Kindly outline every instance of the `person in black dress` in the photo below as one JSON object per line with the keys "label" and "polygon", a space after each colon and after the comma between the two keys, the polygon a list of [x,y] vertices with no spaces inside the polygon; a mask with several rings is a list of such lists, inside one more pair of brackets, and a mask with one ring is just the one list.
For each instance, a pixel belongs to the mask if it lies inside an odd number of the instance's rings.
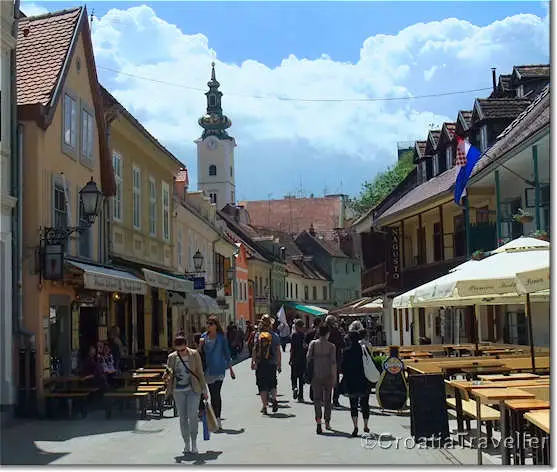
{"label": "person in black dress", "polygon": [[303,330],[304,324],[303,320],[297,319],[294,323],[295,330],[291,337],[290,359],[289,363],[291,367],[291,378],[293,394],[293,398],[302,404],[304,402],[303,393],[305,379],[304,379],[306,360],[307,348],[304,343],[305,339],[305,334]]}
{"label": "person in black dress", "polygon": [[342,368],[343,374],[341,390],[345,396],[349,397],[351,416],[354,424],[353,437],[358,436],[358,407],[361,407],[364,425],[364,432],[369,433],[368,423],[370,414],[369,401],[372,386],[365,376],[362,354],[362,350],[360,341],[365,330],[360,321],[355,321],[350,325],[348,334],[345,338],[345,347],[342,358]]}

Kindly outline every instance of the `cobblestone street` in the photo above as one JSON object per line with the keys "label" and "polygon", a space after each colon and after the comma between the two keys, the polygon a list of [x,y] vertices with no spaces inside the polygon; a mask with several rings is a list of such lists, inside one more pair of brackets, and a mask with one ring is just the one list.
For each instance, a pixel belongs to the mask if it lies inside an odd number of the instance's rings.
{"label": "cobblestone street", "polygon": [[[346,399],[341,397],[342,409],[333,410],[332,424],[334,432],[317,437],[315,430],[312,405],[295,403],[291,397],[288,367],[279,376],[280,409],[277,414],[264,417],[259,413],[260,405],[256,390],[254,374],[249,370],[249,360],[236,365],[237,380],[226,379],[223,389],[223,433],[212,434],[210,441],[203,441],[200,427],[199,445],[200,455],[182,458],[180,452],[183,447],[177,418],[171,418],[169,410],[164,419],[154,418],[139,422],[116,414],[108,421],[102,411],[93,411],[86,419],[22,422],[5,431],[2,440],[2,464],[115,464],[122,465],[137,464],[213,463],[222,465],[261,464],[407,464],[412,465],[474,463],[475,455],[472,450],[406,449],[402,444],[398,447],[365,449],[360,438],[350,438],[352,427]],[[399,416],[382,413],[376,406],[376,399],[372,396],[372,414],[370,425],[372,433],[404,438],[410,436],[410,421],[408,416]]]}

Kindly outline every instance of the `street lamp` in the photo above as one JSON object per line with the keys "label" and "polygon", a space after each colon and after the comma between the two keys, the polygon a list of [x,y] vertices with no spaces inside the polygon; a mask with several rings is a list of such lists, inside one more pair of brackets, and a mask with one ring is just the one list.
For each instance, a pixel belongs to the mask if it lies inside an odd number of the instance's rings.
{"label": "street lamp", "polygon": [[40,277],[46,280],[59,280],[63,278],[64,255],[66,242],[69,237],[74,233],[81,233],[90,228],[94,221],[101,211],[103,198],[102,193],[98,188],[92,177],[91,180],[80,191],[79,205],[82,211],[82,219],[78,226],[70,227],[62,226],[50,227],[46,227],[41,230],[41,234],[39,251],[40,263]]}
{"label": "street lamp", "polygon": [[196,272],[200,272],[201,271],[203,267],[204,257],[202,253],[201,253],[198,249],[193,257],[194,267],[194,268]]}

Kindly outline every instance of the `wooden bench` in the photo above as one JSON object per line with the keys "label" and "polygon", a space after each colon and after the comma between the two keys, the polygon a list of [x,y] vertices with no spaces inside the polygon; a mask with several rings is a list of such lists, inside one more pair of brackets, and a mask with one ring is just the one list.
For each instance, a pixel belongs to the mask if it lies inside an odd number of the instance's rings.
{"label": "wooden bench", "polygon": [[137,410],[139,410],[142,418],[146,418],[147,414],[147,401],[150,393],[145,392],[139,392],[135,391],[125,391],[109,392],[104,395],[106,417],[109,418],[112,416],[112,407],[114,402],[121,401],[121,409],[123,409],[123,405],[126,400],[135,399]]}
{"label": "wooden bench", "polygon": [[[81,403],[80,408],[82,418],[87,416],[87,403],[86,401],[90,394],[89,392],[47,392],[43,395],[47,402],[50,400],[65,400],[67,406],[69,419],[73,416],[73,406],[74,400],[80,400]],[[52,412],[53,410],[47,407],[47,412]]]}

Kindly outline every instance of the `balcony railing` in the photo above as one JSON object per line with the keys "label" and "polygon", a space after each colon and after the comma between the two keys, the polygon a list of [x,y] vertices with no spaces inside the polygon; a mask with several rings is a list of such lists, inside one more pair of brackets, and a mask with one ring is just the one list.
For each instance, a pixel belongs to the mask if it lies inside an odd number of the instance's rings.
{"label": "balcony railing", "polygon": [[417,287],[432,280],[447,274],[451,269],[466,261],[466,257],[458,257],[449,260],[439,261],[404,269],[402,271],[402,282],[404,291]]}

